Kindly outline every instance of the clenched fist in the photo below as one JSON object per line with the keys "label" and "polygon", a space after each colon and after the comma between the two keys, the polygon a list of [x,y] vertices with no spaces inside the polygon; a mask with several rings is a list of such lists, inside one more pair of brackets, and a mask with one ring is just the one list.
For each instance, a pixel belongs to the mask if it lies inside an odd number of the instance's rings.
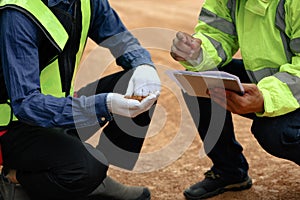
{"label": "clenched fist", "polygon": [[186,61],[191,63],[192,64],[193,63],[200,58],[201,54],[201,46],[202,42],[201,40],[190,35],[186,33],[182,32],[178,32],[174,40],[171,48],[171,56],[177,61]]}

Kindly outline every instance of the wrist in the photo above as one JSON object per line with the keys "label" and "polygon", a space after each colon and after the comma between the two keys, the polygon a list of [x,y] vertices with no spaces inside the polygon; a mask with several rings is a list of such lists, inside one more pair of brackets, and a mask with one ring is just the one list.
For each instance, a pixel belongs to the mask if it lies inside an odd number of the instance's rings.
{"label": "wrist", "polygon": [[156,67],[154,65],[146,64],[142,64],[134,68],[135,69],[140,67],[141,68],[148,68],[148,67],[152,68],[156,70]]}
{"label": "wrist", "polygon": [[201,48],[198,55],[194,58],[192,58],[186,61],[192,66],[193,67],[200,65],[203,60],[203,52],[202,48]]}
{"label": "wrist", "polygon": [[108,110],[108,112],[112,113],[112,99],[113,93],[108,93],[106,97],[106,106]]}

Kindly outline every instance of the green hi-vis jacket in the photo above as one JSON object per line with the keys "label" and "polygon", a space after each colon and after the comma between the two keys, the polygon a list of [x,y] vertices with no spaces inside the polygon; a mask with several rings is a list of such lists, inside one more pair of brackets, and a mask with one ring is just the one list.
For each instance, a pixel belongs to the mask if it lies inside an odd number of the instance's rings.
{"label": "green hi-vis jacket", "polygon": [[[49,40],[56,50],[55,55],[49,63],[41,72],[40,77],[41,91],[43,94],[47,94],[52,95],[56,97],[64,97],[67,92],[63,92],[58,59],[58,55],[65,51],[64,48],[69,38],[67,31],[58,19],[44,3],[40,0],[0,0],[0,9],[11,8],[19,10],[24,13],[33,20],[46,35]],[[76,54],[76,59],[74,68],[74,73],[70,75],[73,79],[80,61],[87,39],[88,30],[90,22],[91,9],[89,0],[81,0],[80,5],[82,26],[80,36],[80,44],[78,50],[73,54]],[[17,120],[15,116],[13,116],[9,103],[8,99],[6,104],[1,102],[0,107],[0,126],[4,126],[8,125],[11,120]],[[73,94],[73,80],[68,93]]]}
{"label": "green hi-vis jacket", "polygon": [[197,66],[191,66],[186,63],[181,63],[189,70],[195,71],[206,70],[215,67],[221,67],[230,62],[233,56],[239,48],[248,74],[253,83],[256,83],[263,95],[264,99],[264,113],[257,113],[257,116],[266,116],[270,117],[282,115],[294,111],[300,107],[300,4],[300,0],[206,0],[203,5],[195,31],[195,37],[200,38],[203,42],[202,46],[203,50],[203,61]]}

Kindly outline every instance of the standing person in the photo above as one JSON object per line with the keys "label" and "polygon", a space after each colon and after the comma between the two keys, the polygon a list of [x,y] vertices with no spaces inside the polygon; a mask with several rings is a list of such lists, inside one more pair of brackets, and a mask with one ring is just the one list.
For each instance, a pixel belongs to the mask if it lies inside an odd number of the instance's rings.
{"label": "standing person", "polygon": [[[148,51],[141,47],[138,41],[125,27],[116,13],[110,6],[107,0],[34,0],[26,1],[12,0],[4,1],[0,0],[0,109],[0,139],[3,158],[2,180],[6,178],[15,183],[19,183],[28,194],[31,200],[80,200],[91,199],[146,200],[151,199],[149,188],[143,187],[127,186],[117,182],[106,175],[110,159],[90,145],[83,143],[76,129],[87,129],[96,125],[105,126],[104,133],[108,138],[117,138],[122,141],[112,141],[128,152],[139,153],[147,130],[141,131],[134,127],[129,130],[133,132],[128,133],[119,128],[114,118],[121,116],[125,118],[124,123],[133,121],[146,127],[151,122],[148,111],[157,100],[160,90],[160,81]],[[116,59],[117,64],[121,66],[124,70],[101,79],[96,85],[92,94],[86,87],[74,94],[72,84],[88,37],[97,43],[109,49]],[[145,97],[140,101],[130,98],[133,96]],[[135,157],[127,167],[133,167],[137,158]],[[124,87],[114,88],[117,84]]]}
{"label": "standing person", "polygon": [[[201,138],[204,142],[204,148],[213,165],[209,171],[205,173],[205,179],[191,186],[184,191],[185,198],[192,200],[206,198],[231,190],[241,190],[251,188],[252,182],[248,174],[248,163],[242,152],[243,148],[235,139],[234,131],[231,113],[242,115],[253,119],[251,130],[260,145],[269,153],[277,157],[293,161],[300,166],[300,139],[299,135],[300,117],[300,2],[289,0],[269,0],[265,1],[249,0],[206,0],[203,5],[195,31],[193,35],[181,32],[177,33],[171,48],[171,56],[178,61],[190,71],[219,70],[228,72],[238,76],[243,83],[245,94],[241,96],[233,92],[218,88],[211,89],[209,93],[211,98],[197,98],[200,113],[196,113],[191,103],[192,97],[185,94],[185,101],[189,108],[199,132]],[[242,59],[235,59],[231,58],[240,49]],[[215,136],[215,141],[205,140],[206,136],[219,135],[219,137]],[[224,123],[220,124],[223,116],[225,118]]]}

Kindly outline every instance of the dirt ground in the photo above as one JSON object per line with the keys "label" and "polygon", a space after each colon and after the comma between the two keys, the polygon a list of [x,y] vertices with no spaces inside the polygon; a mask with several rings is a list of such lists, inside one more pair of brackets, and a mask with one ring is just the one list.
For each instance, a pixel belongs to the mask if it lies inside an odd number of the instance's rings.
{"label": "dirt ground", "polygon": [[[141,158],[133,172],[126,171],[113,167],[109,170],[109,174],[116,179],[126,184],[147,186],[152,190],[152,200],[184,200],[182,192],[185,188],[203,178],[203,173],[212,166],[210,160],[201,153],[202,143],[199,138],[187,112],[179,90],[166,75],[165,71],[169,69],[183,69],[180,65],[171,59],[168,52],[175,32],[180,30],[193,34],[193,28],[197,21],[198,16],[203,0],[197,0],[151,0],[128,0],[124,1],[116,0],[110,0],[111,4],[119,14],[125,24],[140,40],[143,45],[149,50],[158,69],[162,82],[162,91],[147,138],[144,144]],[[256,199],[273,200],[281,199],[296,200],[300,199],[300,168],[294,163],[271,156],[260,147],[250,131],[251,121],[234,114],[234,120],[237,140],[244,146],[244,153],[250,165],[249,173],[254,183],[252,188],[246,191],[238,192],[229,192],[210,199],[221,200],[238,199],[252,200]],[[85,57],[87,62],[95,63],[95,58],[104,59],[100,56],[93,56],[95,45],[89,42]],[[114,63],[110,63],[111,57],[107,56],[109,65],[113,67],[107,71],[117,69]],[[90,142],[93,143],[98,138],[91,138]]]}

